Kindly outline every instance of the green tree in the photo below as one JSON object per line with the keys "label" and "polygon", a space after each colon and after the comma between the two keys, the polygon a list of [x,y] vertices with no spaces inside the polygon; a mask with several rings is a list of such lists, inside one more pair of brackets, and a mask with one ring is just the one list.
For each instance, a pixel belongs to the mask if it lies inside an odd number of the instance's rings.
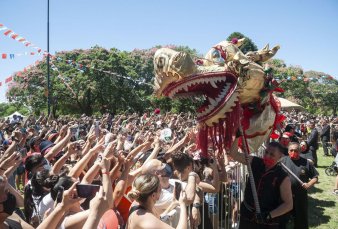
{"label": "green tree", "polygon": [[[166,111],[172,110],[182,111],[184,107],[192,107],[193,103],[189,100],[179,101],[173,101],[166,99],[154,99],[152,96],[153,91],[152,82],[154,78],[153,65],[153,57],[156,51],[161,45],[150,49],[138,50],[134,50],[130,52],[123,51],[113,48],[109,50],[96,46],[87,50],[76,50],[60,52],[55,55],[52,59],[52,66],[51,77],[53,109],[54,115],[61,114],[80,114],[85,113],[89,115],[96,113],[103,113],[107,111],[116,113],[125,111],[138,112],[142,112],[148,109],[152,109],[157,106]],[[9,90],[7,96],[9,100],[32,108],[35,113],[46,111],[47,92],[45,79],[47,68],[44,60],[20,76],[15,76],[15,81]],[[171,46],[165,46],[181,51],[185,51],[197,57],[197,51],[185,46]]]}
{"label": "green tree", "polygon": [[17,103],[0,103],[0,117],[2,118],[8,116],[17,111],[23,115],[28,115],[29,113],[29,109],[26,107],[24,107]]}
{"label": "green tree", "polygon": [[228,36],[227,40],[230,41],[234,38],[241,39],[241,38],[245,38],[245,40],[243,44],[241,45],[240,49],[244,54],[250,51],[256,51],[258,50],[257,47],[253,41],[248,37],[239,32],[234,32]]}
{"label": "green tree", "polygon": [[320,83],[311,83],[310,85],[310,89],[316,101],[318,101],[320,112],[326,114],[324,115],[332,114],[335,116],[337,115],[338,107],[338,81],[332,81],[334,82],[318,84]]}

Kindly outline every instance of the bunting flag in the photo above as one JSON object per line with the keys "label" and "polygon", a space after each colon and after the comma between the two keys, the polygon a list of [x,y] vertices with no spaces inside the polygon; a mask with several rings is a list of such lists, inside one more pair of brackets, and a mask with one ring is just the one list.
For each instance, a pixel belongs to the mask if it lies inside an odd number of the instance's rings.
{"label": "bunting flag", "polygon": [[276,75],[275,75],[274,74],[274,79],[278,81],[280,81],[282,80],[283,82],[288,81],[295,81],[299,80],[301,81],[308,82],[312,81],[313,82],[317,82],[320,80],[326,80],[326,82],[331,81],[336,81],[336,80],[333,76],[327,75],[320,75],[309,77],[303,75],[295,76]]}
{"label": "bunting flag", "polygon": [[42,49],[34,44],[30,42],[21,36],[20,36],[12,30],[7,27],[4,25],[0,23],[0,31],[4,31],[3,33],[4,35],[9,37],[21,43],[27,47],[30,47],[37,50],[38,53],[42,52]]}
{"label": "bunting flag", "polygon": [[17,54],[11,53],[0,53],[1,55],[1,59],[10,59],[12,60],[16,58],[14,57],[29,56],[40,56],[45,54],[34,52],[26,52],[24,53],[15,53]]}
{"label": "bunting flag", "polygon": [[[42,51],[42,49],[27,40],[23,37],[16,33],[14,31],[2,24],[0,24],[0,32],[9,37],[23,44],[24,46],[36,49],[38,52],[29,52],[13,54],[1,53],[1,59],[13,59],[17,56],[37,55],[50,56],[52,60],[63,61],[62,57],[57,57],[51,54],[46,51]],[[153,85],[149,83],[145,82],[145,79],[141,80],[135,79],[129,76],[125,76],[115,72],[109,71],[102,69],[98,69],[91,65],[85,65],[76,63],[76,61],[72,60],[66,60],[66,63],[70,65],[75,68],[82,73],[89,69],[91,69],[120,78],[132,81],[137,84],[142,85],[147,85],[152,87]],[[274,78],[283,82],[293,80],[291,81],[302,80],[305,82],[314,81],[318,81],[322,79],[331,81],[336,79],[333,78],[335,77],[323,75],[321,76],[316,76],[306,77],[302,75],[298,76],[291,76],[275,75]],[[70,79],[62,76],[56,66],[53,64],[51,69],[58,72],[58,78],[60,78],[70,90],[75,96],[75,93],[72,89],[68,83]],[[5,83],[10,83],[13,79],[13,75],[5,79]],[[27,72],[30,69],[31,65],[23,69],[23,72]],[[17,77],[22,77],[22,71],[16,73]],[[36,65],[40,62],[38,61],[34,63]],[[0,81],[0,86],[2,84]]]}
{"label": "bunting flag", "polygon": [[[129,76],[125,76],[115,72],[103,70],[104,69],[98,69],[94,67],[89,64],[85,66],[86,65],[76,63],[76,61],[69,59],[64,61],[66,62],[66,63],[75,68],[82,73],[86,71],[88,69],[92,69],[96,71],[102,72],[116,77],[125,79],[133,82],[139,85],[147,85],[151,87],[153,87],[153,85],[149,83],[145,82],[145,79],[142,80],[134,79],[133,78]],[[54,56],[52,56],[53,58],[54,59],[58,61],[63,61],[63,58]]]}
{"label": "bunting flag", "polygon": [[12,81],[13,80],[13,76],[11,76],[7,78],[6,77],[5,82],[6,84]]}
{"label": "bunting flag", "polygon": [[57,76],[66,86],[72,94],[76,97],[76,93],[74,91],[68,83],[70,80],[71,79],[62,76],[58,69],[54,64],[55,63],[51,63],[51,68],[52,70],[57,72],[58,74],[58,76]]}

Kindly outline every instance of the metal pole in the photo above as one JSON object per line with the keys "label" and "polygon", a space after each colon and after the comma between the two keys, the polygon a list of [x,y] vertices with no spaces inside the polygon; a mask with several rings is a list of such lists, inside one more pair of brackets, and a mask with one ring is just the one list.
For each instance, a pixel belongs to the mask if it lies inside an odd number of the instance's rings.
{"label": "metal pole", "polygon": [[244,137],[245,133],[243,131],[241,123],[240,122],[239,129],[242,134],[243,134],[242,137],[243,148],[246,164],[247,162],[247,168],[249,176],[249,180],[253,196],[256,212],[256,214],[260,214],[261,212],[257,192],[255,183],[251,166],[249,159],[247,144],[247,142],[245,136]]}
{"label": "metal pole", "polygon": [[298,181],[301,186],[305,185],[304,184],[304,182],[300,180],[296,174],[291,171],[288,167],[281,162],[279,162],[284,169],[293,177]]}
{"label": "metal pole", "polygon": [[49,61],[50,63],[49,46],[49,0],[47,0],[47,93],[48,93],[47,97],[48,109],[48,116],[50,115],[51,109],[51,97],[50,92],[51,88],[50,81],[50,66]]}

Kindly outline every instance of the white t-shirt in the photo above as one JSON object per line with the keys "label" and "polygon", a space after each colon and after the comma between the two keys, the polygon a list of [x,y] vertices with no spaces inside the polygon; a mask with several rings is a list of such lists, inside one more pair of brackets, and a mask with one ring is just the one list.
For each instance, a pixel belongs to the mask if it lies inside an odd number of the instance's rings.
{"label": "white t-shirt", "polygon": [[[169,182],[170,186],[167,190],[162,188],[161,194],[159,199],[155,204],[155,208],[156,212],[160,214],[164,212],[174,200],[174,192],[175,182],[179,182],[182,186],[182,190],[186,189],[187,183],[183,182],[177,179],[169,179]],[[161,220],[175,228],[176,228],[179,220],[180,214],[180,209],[181,208],[177,207],[171,211],[166,215],[165,220]]]}
{"label": "white t-shirt", "polygon": [[50,208],[52,211],[54,208],[54,201],[52,198],[50,193],[43,197],[41,201],[39,201],[39,197],[37,197],[33,196],[33,201],[35,206],[33,209],[33,211],[32,218],[36,216],[40,219],[38,220],[42,220],[46,211]]}
{"label": "white t-shirt", "polygon": [[174,188],[174,186],[170,184],[169,188],[167,189],[162,188],[161,193],[159,200],[155,203],[155,207],[157,211],[157,212],[161,214],[163,211],[167,209],[172,202],[174,197],[174,192],[173,194]]}
{"label": "white t-shirt", "polygon": [[45,212],[49,209],[53,210],[54,208],[54,202],[55,202],[52,198],[50,193],[43,197],[43,198],[39,204],[38,209],[39,212],[42,217],[44,216]]}

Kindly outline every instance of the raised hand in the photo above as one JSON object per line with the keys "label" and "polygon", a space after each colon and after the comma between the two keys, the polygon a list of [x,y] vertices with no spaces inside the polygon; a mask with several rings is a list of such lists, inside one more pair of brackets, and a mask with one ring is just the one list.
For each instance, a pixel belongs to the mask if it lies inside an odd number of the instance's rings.
{"label": "raised hand", "polygon": [[61,204],[66,208],[64,209],[68,209],[76,203],[80,201],[82,199],[78,197],[76,189],[76,185],[80,182],[74,182],[72,186],[67,190],[66,190],[63,192],[63,196]]}

